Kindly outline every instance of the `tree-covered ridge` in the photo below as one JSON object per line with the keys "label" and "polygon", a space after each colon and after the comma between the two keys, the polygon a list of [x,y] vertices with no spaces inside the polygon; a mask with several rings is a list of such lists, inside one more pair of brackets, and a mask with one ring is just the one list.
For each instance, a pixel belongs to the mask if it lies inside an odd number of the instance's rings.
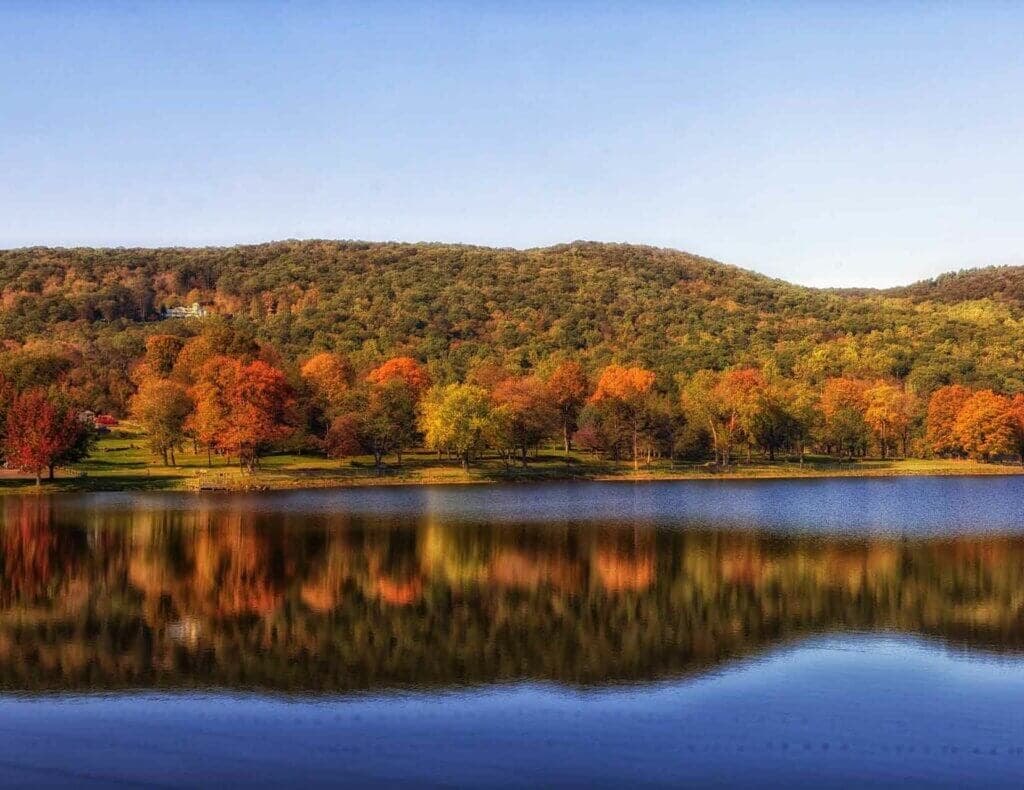
{"label": "tree-covered ridge", "polygon": [[885,292],[894,296],[908,297],[916,301],[930,301],[952,303],[990,298],[1010,304],[1017,308],[1024,306],[1024,266],[993,266],[947,273],[903,287],[889,289]]}
{"label": "tree-covered ridge", "polygon": [[27,249],[0,251],[0,339],[22,343],[38,338],[65,339],[98,365],[141,352],[141,342],[164,307],[199,301],[296,362],[323,349],[348,353],[363,368],[400,354],[433,361],[453,380],[481,360],[527,370],[556,352],[579,357],[591,371],[612,361],[638,363],[657,371],[666,382],[676,374],[775,360],[785,374],[797,369],[804,379],[843,375],[899,379],[920,393],[954,381],[1012,393],[1024,390],[1022,310],[1013,285],[1019,269],[996,269],[954,276],[951,281],[975,284],[952,289],[945,280],[888,291],[839,292],[797,286],[681,252],[640,246],[579,242],[542,249],[518,250],[449,245],[313,241],[291,241],[257,245],[195,249]]}

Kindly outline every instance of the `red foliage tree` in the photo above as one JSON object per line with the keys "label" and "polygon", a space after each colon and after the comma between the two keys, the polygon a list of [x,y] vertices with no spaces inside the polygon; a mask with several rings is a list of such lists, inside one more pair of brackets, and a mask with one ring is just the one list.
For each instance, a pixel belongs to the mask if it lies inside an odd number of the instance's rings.
{"label": "red foliage tree", "polygon": [[324,450],[330,458],[344,458],[359,455],[362,451],[361,433],[362,427],[358,415],[352,414],[346,414],[335,418],[332,422],[324,440]]}
{"label": "red foliage tree", "polygon": [[78,441],[82,427],[72,411],[60,409],[52,403],[42,390],[34,389],[23,393],[14,398],[7,416],[4,450],[8,463],[21,470],[34,475],[38,487],[43,472],[49,470],[51,477],[53,468]]}

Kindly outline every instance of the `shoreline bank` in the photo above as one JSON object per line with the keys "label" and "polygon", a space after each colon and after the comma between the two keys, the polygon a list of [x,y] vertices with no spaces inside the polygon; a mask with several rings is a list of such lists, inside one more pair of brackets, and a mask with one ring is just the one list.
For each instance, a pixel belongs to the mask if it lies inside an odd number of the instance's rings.
{"label": "shoreline bank", "polygon": [[544,482],[663,482],[783,480],[850,478],[1015,476],[1024,474],[1024,466],[960,460],[893,460],[869,459],[846,463],[814,461],[801,466],[798,462],[754,463],[717,471],[704,467],[657,467],[634,471],[626,463],[619,466],[557,462],[542,460],[530,466],[507,469],[500,465],[484,464],[465,471],[457,467],[413,465],[387,468],[383,476],[377,476],[375,470],[360,465],[340,466],[335,462],[331,466],[308,457],[269,457],[265,468],[249,475],[231,467],[199,468],[195,466],[130,468],[94,470],[87,460],[82,467],[36,487],[33,480],[19,476],[0,478],[0,494],[62,493],[139,491],[220,492],[283,491],[287,490],[410,486],[526,484]]}

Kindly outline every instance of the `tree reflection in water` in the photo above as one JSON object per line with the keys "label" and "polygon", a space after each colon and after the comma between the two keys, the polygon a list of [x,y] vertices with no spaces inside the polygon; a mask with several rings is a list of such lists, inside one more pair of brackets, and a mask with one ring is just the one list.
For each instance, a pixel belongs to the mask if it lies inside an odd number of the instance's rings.
{"label": "tree reflection in water", "polygon": [[234,688],[316,693],[536,679],[582,684],[647,680],[686,674],[803,637],[848,629],[926,634],[972,650],[1017,651],[1024,648],[1021,608],[1024,601],[1024,538],[990,536],[926,539],[786,537],[744,531],[675,531],[589,523],[518,526],[409,520],[225,510],[61,510],[59,499],[6,497],[0,537],[0,686],[7,690],[78,690],[128,688]]}

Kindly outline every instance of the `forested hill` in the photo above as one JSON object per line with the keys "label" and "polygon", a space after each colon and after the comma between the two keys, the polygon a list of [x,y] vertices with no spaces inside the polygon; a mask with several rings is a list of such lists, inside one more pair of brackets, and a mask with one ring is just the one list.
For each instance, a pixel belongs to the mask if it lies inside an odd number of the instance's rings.
{"label": "forested hill", "polygon": [[884,293],[899,297],[907,297],[919,301],[929,300],[947,303],[992,298],[1011,304],[1019,308],[1024,307],[1024,266],[995,266],[944,274],[936,278],[922,281],[904,287],[889,289]]}
{"label": "forested hill", "polygon": [[894,290],[845,292],[805,288],[681,252],[650,247],[582,242],[524,251],[452,245],[311,241],[290,241],[249,246],[191,249],[24,249],[0,251],[0,337],[11,347],[38,340],[68,341],[93,361],[139,353],[148,332],[196,332],[198,321],[157,321],[162,308],[195,302],[209,306],[214,318],[274,346],[287,363],[321,350],[345,351],[359,367],[402,352],[431,362],[440,374],[456,377],[483,361],[525,370],[557,355],[575,355],[592,369],[614,360],[649,365],[668,386],[673,374],[774,360],[783,369],[814,381],[834,375],[895,378],[922,392],[952,380],[1015,392],[1024,389],[1023,269],[1011,268],[978,270]]}

